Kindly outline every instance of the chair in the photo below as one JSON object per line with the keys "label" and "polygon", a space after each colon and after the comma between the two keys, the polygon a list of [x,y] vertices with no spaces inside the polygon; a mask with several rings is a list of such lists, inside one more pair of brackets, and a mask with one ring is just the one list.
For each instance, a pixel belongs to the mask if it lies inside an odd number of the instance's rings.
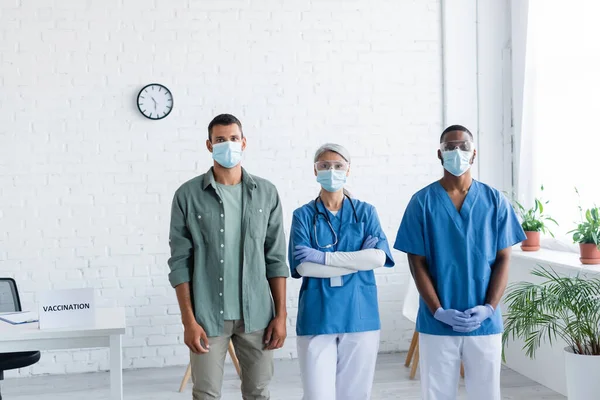
{"label": "chair", "polygon": [[[417,315],[419,307],[419,294],[415,283],[411,276],[409,280],[407,292],[405,296],[402,313],[407,319],[416,324]],[[419,334],[415,328],[405,363],[406,368],[410,366],[412,360],[412,365],[410,373],[410,380],[415,378],[419,360]],[[464,379],[464,368],[461,362],[460,374]]]}
{"label": "chair", "polygon": [[[235,353],[235,350],[232,342],[230,340],[228,348],[228,352],[231,358],[237,373],[241,379],[241,372],[239,362]],[[181,383],[179,391],[181,394],[185,388],[191,376],[191,363],[189,363]]]}
{"label": "chair", "polygon": [[[38,362],[41,356],[39,351],[30,351],[28,352],[0,353],[0,380],[3,380],[4,376],[4,371],[26,367],[34,364]],[[22,311],[18,290],[14,280],[10,278],[0,278],[0,312],[18,312]],[[2,400],[2,396],[0,392],[0,400]]]}

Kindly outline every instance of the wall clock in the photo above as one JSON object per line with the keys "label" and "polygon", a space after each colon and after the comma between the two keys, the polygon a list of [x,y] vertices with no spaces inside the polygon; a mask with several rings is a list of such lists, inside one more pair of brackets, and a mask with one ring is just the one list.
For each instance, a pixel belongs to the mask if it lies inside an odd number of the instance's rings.
{"label": "wall clock", "polygon": [[154,83],[144,86],[139,92],[137,100],[137,105],[140,112],[146,117],[153,120],[159,120],[164,118],[169,115],[173,107],[173,96],[169,89],[163,85]]}

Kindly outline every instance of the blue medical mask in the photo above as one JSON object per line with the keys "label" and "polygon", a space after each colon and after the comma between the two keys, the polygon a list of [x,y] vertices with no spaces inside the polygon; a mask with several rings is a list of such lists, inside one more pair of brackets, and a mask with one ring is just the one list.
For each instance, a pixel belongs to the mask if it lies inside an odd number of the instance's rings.
{"label": "blue medical mask", "polygon": [[471,165],[470,161],[473,155],[473,151],[465,151],[458,149],[442,152],[443,166],[448,172],[457,177],[462,175],[470,169]]}
{"label": "blue medical mask", "polygon": [[330,169],[328,170],[317,171],[317,181],[322,187],[322,188],[328,192],[336,192],[341,189],[342,189],[346,182],[347,176],[346,177],[347,171]]}
{"label": "blue medical mask", "polygon": [[212,145],[213,149],[212,156],[217,163],[225,168],[232,168],[239,164],[241,161],[243,151],[242,150],[242,142],[237,142],[228,141]]}

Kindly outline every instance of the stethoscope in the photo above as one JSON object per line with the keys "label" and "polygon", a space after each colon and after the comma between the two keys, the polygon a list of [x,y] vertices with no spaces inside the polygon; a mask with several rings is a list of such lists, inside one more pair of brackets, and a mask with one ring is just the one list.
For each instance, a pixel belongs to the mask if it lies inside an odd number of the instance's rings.
{"label": "stethoscope", "polygon": [[[313,226],[314,232],[315,242],[319,248],[330,248],[336,246],[338,242],[338,237],[335,231],[327,214],[319,211],[318,206],[318,201],[320,200],[322,201],[319,195],[315,200],[314,206],[316,211],[313,217]],[[334,243],[323,246],[320,245],[318,241],[317,228],[317,224],[319,215],[323,217],[327,223],[334,239]],[[343,194],[349,201],[353,210],[354,216],[357,223],[359,222],[356,210],[354,205],[348,194]]]}

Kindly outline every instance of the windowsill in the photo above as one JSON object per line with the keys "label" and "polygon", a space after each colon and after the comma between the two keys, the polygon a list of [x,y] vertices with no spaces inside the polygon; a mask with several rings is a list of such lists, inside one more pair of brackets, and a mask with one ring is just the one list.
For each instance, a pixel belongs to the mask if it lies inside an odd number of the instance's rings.
{"label": "windowsill", "polygon": [[587,265],[581,264],[578,253],[550,250],[543,248],[535,252],[525,252],[521,250],[519,244],[513,248],[512,256],[518,259],[534,261],[542,267],[548,264],[554,268],[557,267],[573,271],[600,273],[600,265]]}

